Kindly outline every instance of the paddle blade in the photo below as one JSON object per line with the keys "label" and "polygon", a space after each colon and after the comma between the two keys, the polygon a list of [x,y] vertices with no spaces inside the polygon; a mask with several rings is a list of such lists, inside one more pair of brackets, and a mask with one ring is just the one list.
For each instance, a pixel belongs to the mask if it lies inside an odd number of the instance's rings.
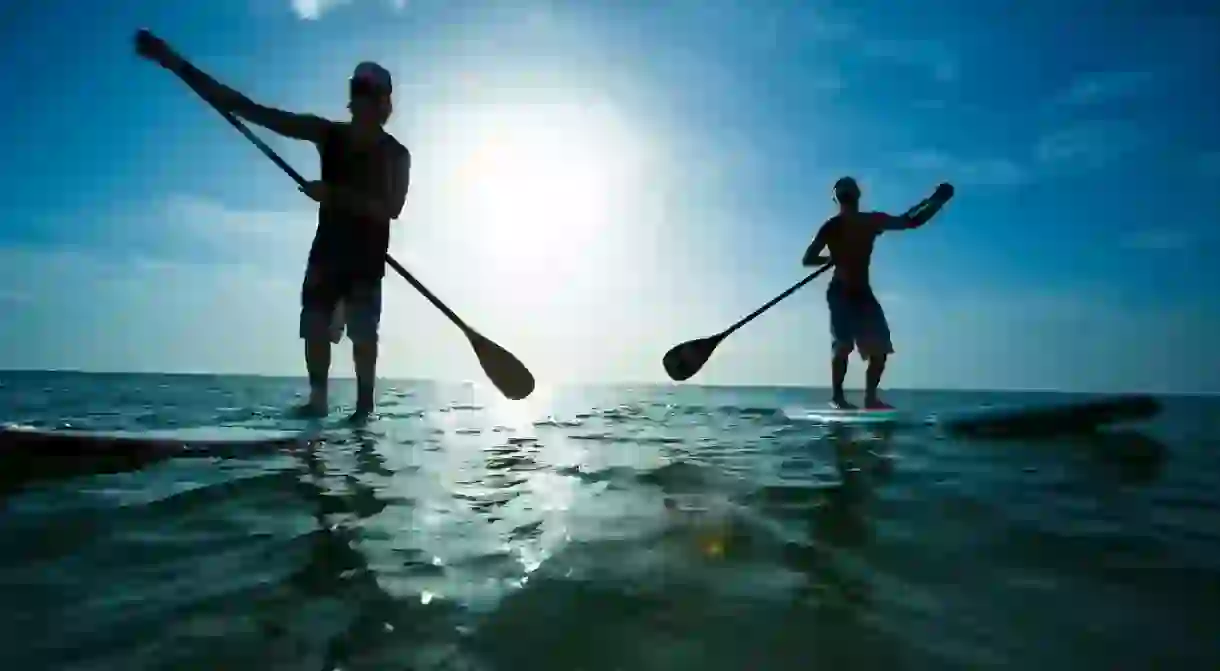
{"label": "paddle blade", "polygon": [[529,396],[535,390],[535,379],[525,365],[512,354],[497,344],[478,333],[472,330],[466,334],[483,370],[496,388],[510,400],[520,400]]}
{"label": "paddle blade", "polygon": [[675,381],[684,381],[696,374],[705,364],[723,338],[722,334],[688,341],[674,347],[663,356],[663,365],[670,378]]}

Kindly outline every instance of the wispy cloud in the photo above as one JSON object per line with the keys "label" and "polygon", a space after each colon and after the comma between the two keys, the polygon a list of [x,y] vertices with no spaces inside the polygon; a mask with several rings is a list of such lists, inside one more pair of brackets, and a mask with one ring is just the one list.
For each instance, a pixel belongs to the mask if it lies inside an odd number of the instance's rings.
{"label": "wispy cloud", "polygon": [[963,158],[933,150],[922,150],[908,153],[897,158],[898,164],[909,170],[937,172],[948,180],[961,185],[997,186],[1009,186],[1025,182],[1029,176],[1027,170],[1014,161],[1004,158]]}
{"label": "wispy cloud", "polygon": [[1047,133],[1038,139],[1026,157],[966,157],[934,149],[924,149],[907,152],[894,158],[895,164],[906,170],[938,173],[954,183],[981,186],[1016,186],[1036,181],[1045,177],[1080,171],[1104,168],[1137,150],[1143,145],[1144,137],[1136,125],[1120,122],[1093,122],[1068,127]]}
{"label": "wispy cloud", "polygon": [[778,12],[771,15],[772,24],[768,30],[769,34],[784,33],[802,41],[820,41],[855,51],[872,60],[925,71],[938,81],[949,82],[957,79],[961,64],[956,53],[947,45],[938,41],[923,39],[880,38],[869,34],[844,18],[836,17],[817,9],[803,9],[792,15]]}
{"label": "wispy cloud", "polygon": [[294,212],[237,210],[230,208],[218,202],[186,194],[176,194],[167,198],[154,208],[165,220],[187,225],[195,235],[207,238],[223,238],[233,242],[235,237],[248,238],[252,237],[288,239],[298,239],[310,231],[317,215],[306,210]]}
{"label": "wispy cloud", "polygon": [[[317,20],[325,13],[341,6],[350,4],[355,0],[291,0],[291,5],[294,12],[298,17],[304,20]],[[394,10],[403,10],[407,5],[407,0],[384,0]]]}
{"label": "wispy cloud", "polygon": [[1120,122],[1093,122],[1072,126],[1048,133],[1038,140],[1034,149],[1034,158],[1046,167],[1064,168],[1075,167],[1094,169],[1108,165],[1137,149],[1142,143],[1143,138],[1137,127],[1132,124]]}
{"label": "wispy cloud", "polygon": [[1146,71],[1115,71],[1113,72],[1095,73],[1079,77],[1055,100],[1059,104],[1073,106],[1090,105],[1138,94],[1155,80],[1153,73]]}
{"label": "wispy cloud", "polygon": [[351,0],[291,0],[292,8],[299,18],[306,20],[315,20],[321,17],[323,13],[335,7],[348,3]]}

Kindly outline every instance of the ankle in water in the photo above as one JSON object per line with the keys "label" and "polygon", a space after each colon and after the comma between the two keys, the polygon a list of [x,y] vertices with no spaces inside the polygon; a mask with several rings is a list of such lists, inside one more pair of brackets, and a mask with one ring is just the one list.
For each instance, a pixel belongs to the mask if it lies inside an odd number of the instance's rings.
{"label": "ankle in water", "polygon": [[324,401],[319,403],[312,400],[301,404],[295,407],[293,413],[296,416],[304,418],[321,418],[326,416],[329,412],[328,406]]}
{"label": "ankle in water", "polygon": [[348,416],[348,421],[351,423],[361,424],[370,421],[372,418],[374,410],[372,406],[365,407],[363,406],[357,406],[355,410]]}

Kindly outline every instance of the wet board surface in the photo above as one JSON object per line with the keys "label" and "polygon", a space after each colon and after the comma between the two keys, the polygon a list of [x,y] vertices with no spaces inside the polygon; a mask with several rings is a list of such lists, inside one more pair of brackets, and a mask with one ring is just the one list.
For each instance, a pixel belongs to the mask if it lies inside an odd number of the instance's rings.
{"label": "wet board surface", "polygon": [[785,408],[783,414],[794,421],[827,424],[933,426],[952,434],[977,437],[1032,437],[1089,432],[1108,425],[1150,419],[1160,413],[1161,405],[1154,397],[1143,395],[1126,395],[1094,398],[1043,405],[969,409],[922,417],[899,411],[837,410],[827,407]]}
{"label": "wet board surface", "polygon": [[847,424],[903,424],[915,422],[922,423],[922,419],[918,417],[897,409],[885,410],[867,410],[863,409],[849,410],[844,410],[827,407],[820,408],[814,407],[792,407],[782,409],[784,415],[794,421],[824,424],[840,423]]}

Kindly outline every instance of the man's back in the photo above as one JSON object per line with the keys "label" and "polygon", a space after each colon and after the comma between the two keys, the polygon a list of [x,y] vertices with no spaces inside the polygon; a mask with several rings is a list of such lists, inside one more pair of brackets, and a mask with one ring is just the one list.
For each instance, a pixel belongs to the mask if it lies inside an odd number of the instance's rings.
{"label": "man's back", "polygon": [[834,264],[834,280],[852,287],[865,288],[869,287],[871,258],[876,240],[882,229],[877,225],[877,221],[888,216],[880,213],[844,212],[833,217],[826,222],[820,232]]}

